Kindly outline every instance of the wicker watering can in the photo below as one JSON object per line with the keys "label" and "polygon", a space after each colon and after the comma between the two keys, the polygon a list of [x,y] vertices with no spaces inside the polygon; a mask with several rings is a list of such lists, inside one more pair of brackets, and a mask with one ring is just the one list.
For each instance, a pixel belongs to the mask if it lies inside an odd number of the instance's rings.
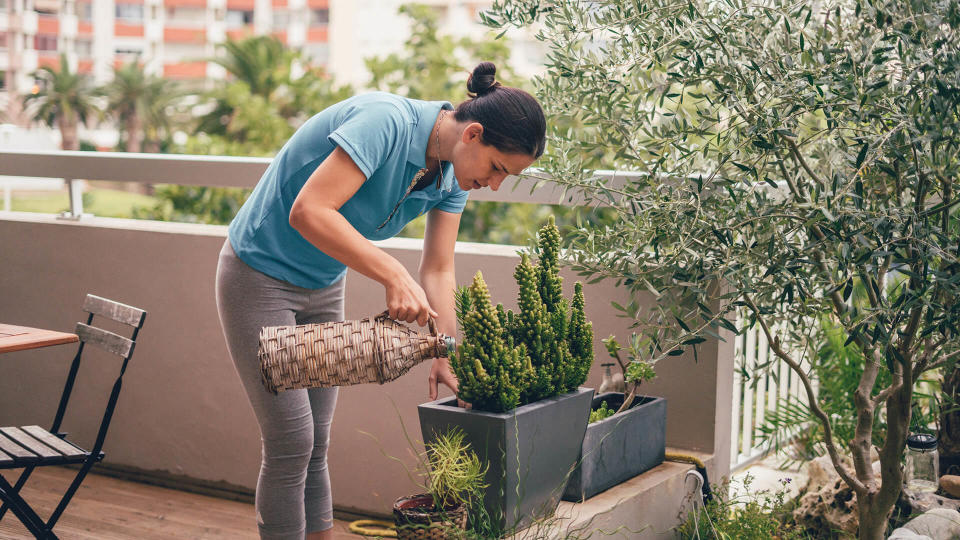
{"label": "wicker watering can", "polygon": [[438,333],[434,319],[429,320],[429,334],[416,331],[392,319],[385,312],[375,317],[358,320],[291,326],[264,327],[260,334],[258,352],[264,386],[275,395],[280,390],[321,387],[343,386],[366,383],[383,383],[396,379],[421,362],[436,357],[449,357],[456,349],[455,338]]}

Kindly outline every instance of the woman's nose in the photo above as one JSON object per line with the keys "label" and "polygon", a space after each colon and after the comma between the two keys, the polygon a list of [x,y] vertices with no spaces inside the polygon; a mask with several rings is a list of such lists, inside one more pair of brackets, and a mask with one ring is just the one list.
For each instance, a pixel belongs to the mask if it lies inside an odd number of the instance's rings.
{"label": "woman's nose", "polygon": [[500,175],[492,177],[488,183],[489,187],[494,191],[498,190],[507,175]]}

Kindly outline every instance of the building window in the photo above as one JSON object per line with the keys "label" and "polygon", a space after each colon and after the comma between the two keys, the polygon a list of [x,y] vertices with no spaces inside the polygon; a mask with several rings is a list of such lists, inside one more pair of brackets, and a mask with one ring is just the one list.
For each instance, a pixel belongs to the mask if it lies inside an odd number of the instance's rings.
{"label": "building window", "polygon": [[289,12],[285,10],[274,8],[272,15],[272,28],[275,30],[285,30],[289,27],[290,17]]}
{"label": "building window", "polygon": [[53,34],[38,34],[34,36],[34,49],[38,51],[55,51],[58,49],[57,42],[57,35]]}
{"label": "building window", "polygon": [[76,52],[79,57],[87,58],[92,56],[93,45],[91,40],[87,39],[82,39],[78,38],[75,43]]}
{"label": "building window", "polygon": [[3,32],[1,33],[0,34],[0,48],[4,48],[4,50],[7,46],[7,32]]}
{"label": "building window", "polygon": [[119,19],[130,22],[143,22],[143,4],[125,4],[119,3],[115,5],[115,15],[117,19]]}
{"label": "building window", "polygon": [[142,49],[135,47],[116,47],[114,53],[118,56],[135,56],[140,55],[143,53]]}
{"label": "building window", "polygon": [[253,11],[239,10],[235,10],[227,9],[225,21],[227,28],[237,28],[253,24]]}
{"label": "building window", "polygon": [[312,26],[325,25],[329,23],[329,9],[312,9],[310,17],[310,25]]}
{"label": "building window", "polygon": [[77,15],[79,21],[88,22],[92,21],[92,3],[86,2],[78,2],[76,5]]}

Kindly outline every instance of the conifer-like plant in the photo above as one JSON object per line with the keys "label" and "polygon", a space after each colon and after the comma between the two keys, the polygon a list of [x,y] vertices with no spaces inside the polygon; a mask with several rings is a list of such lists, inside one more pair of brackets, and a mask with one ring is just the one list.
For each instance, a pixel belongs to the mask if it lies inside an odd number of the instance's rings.
{"label": "conifer-like plant", "polygon": [[585,381],[593,360],[593,325],[585,319],[583,287],[577,282],[572,304],[562,297],[562,279],[559,275],[559,232],[552,217],[538,233],[537,253],[539,257],[537,264],[532,263],[528,254],[523,254],[514,274],[519,289],[518,312],[507,310],[499,303],[494,309],[482,274],[478,271],[471,286],[459,289],[457,293],[457,314],[465,340],[450,362],[460,383],[458,396],[478,410],[493,412],[506,412],[518,406],[572,391]]}

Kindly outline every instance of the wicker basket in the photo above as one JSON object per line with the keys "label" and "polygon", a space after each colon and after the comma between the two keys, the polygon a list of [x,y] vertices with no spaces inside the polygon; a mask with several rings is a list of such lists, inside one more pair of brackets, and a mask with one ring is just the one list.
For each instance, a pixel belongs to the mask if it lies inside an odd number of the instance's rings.
{"label": "wicker basket", "polygon": [[429,335],[419,332],[389,318],[385,312],[375,317],[358,320],[292,326],[264,327],[260,332],[259,356],[264,385],[272,393],[289,389],[342,386],[369,383],[381,384],[398,378],[414,366],[428,359],[448,356],[456,349],[455,339],[438,333],[434,319],[429,320]]}
{"label": "wicker basket", "polygon": [[457,540],[466,538],[465,531],[467,523],[467,509],[465,505],[461,504],[453,508],[441,511],[433,510],[433,496],[426,494],[422,494],[409,497],[401,497],[395,502],[393,512],[398,540]]}

